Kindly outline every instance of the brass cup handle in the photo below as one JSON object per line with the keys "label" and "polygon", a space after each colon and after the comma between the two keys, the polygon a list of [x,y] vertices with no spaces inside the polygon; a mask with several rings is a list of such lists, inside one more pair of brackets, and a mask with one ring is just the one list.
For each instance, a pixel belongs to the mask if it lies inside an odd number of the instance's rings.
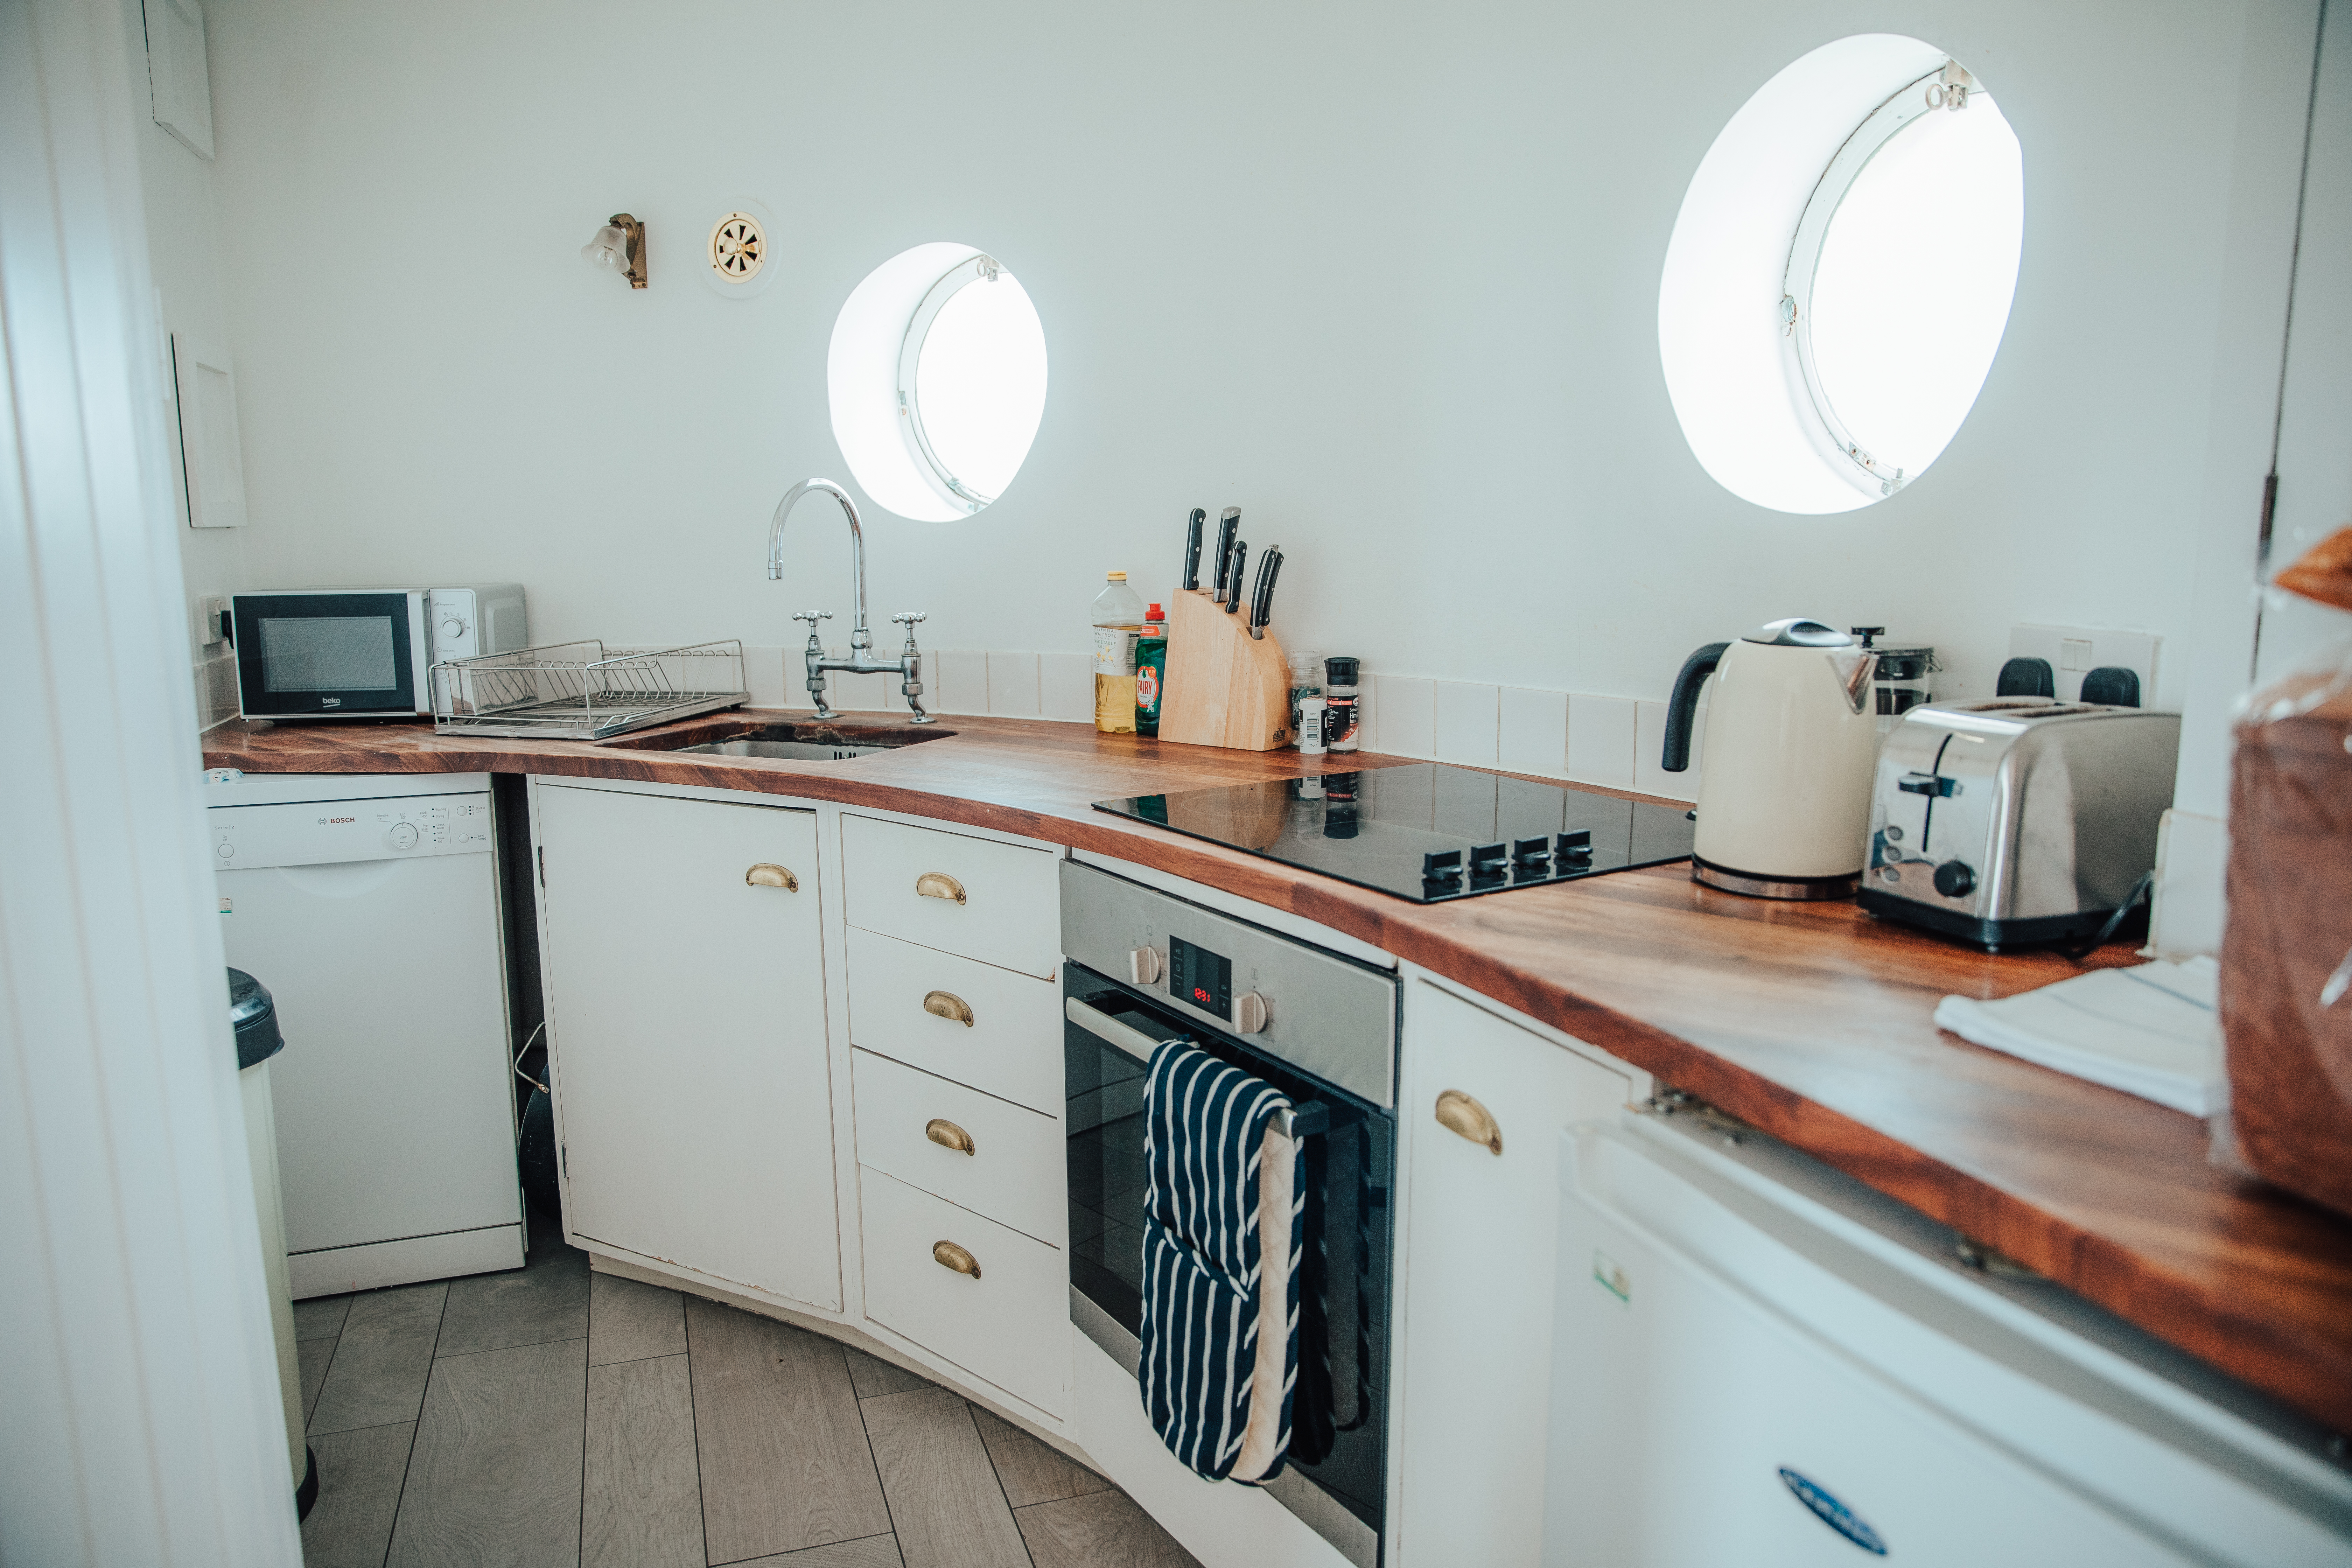
{"label": "brass cup handle", "polygon": [[967,900],[966,891],[959,880],[944,873],[930,872],[920,875],[916,882],[916,890],[919,896],[950,900],[959,905],[964,905]]}
{"label": "brass cup handle", "polygon": [[929,1141],[969,1156],[976,1155],[976,1146],[971,1134],[954,1122],[940,1118],[932,1118],[926,1125],[926,1136]]}
{"label": "brass cup handle", "polygon": [[1492,1115],[1477,1100],[1458,1090],[1449,1089],[1441,1092],[1435,1101],[1434,1115],[1439,1124],[1468,1141],[1484,1146],[1498,1157],[1503,1150],[1502,1135]]}
{"label": "brass cup handle", "polygon": [[799,885],[796,875],[787,868],[772,863],[755,863],[747,869],[744,879],[747,885],[782,888],[789,891],[797,892]]}
{"label": "brass cup handle", "polygon": [[974,1027],[974,1015],[969,1004],[954,994],[941,990],[934,990],[927,993],[923,1000],[923,1008],[929,1014],[962,1024],[966,1027]]}
{"label": "brass cup handle", "polygon": [[947,1268],[968,1276],[976,1280],[982,1277],[981,1267],[971,1253],[961,1246],[946,1239],[934,1243],[932,1253],[935,1262]]}

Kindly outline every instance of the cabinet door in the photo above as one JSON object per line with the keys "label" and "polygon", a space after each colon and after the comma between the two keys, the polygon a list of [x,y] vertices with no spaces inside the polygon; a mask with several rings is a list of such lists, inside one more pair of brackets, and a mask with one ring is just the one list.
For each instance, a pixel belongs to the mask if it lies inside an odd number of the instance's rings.
{"label": "cabinet door", "polygon": [[[838,1309],[841,1295],[814,813],[799,809],[672,799],[543,784],[537,792],[537,827],[543,858],[550,1030],[567,1173],[569,1226],[577,1236],[823,1307]],[[746,881],[756,865],[780,867],[798,880],[798,889]]]}
{"label": "cabinet door", "polygon": [[[1614,1112],[1630,1098],[1630,1079],[1424,982],[1408,994],[1399,1116],[1410,1163],[1402,1310],[1402,1480],[1396,1541],[1405,1568],[1470,1563],[1491,1568],[1530,1568],[1541,1561],[1559,1208],[1559,1134],[1569,1124]],[[1473,1100],[1499,1131],[1500,1153],[1438,1121],[1437,1100],[1449,1091]]]}

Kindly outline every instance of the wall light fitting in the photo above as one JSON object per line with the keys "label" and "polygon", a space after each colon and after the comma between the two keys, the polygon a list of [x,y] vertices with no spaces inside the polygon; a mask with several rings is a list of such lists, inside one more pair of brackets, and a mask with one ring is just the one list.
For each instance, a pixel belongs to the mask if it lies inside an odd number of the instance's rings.
{"label": "wall light fitting", "polygon": [[647,286],[647,268],[645,246],[646,226],[626,213],[614,214],[581,250],[582,258],[593,267],[619,271],[626,278],[633,289],[642,289]]}

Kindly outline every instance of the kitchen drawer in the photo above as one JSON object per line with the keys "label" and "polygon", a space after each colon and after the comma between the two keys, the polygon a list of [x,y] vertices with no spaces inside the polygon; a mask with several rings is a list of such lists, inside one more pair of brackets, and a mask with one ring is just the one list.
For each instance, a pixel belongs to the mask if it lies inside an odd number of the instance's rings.
{"label": "kitchen drawer", "polygon": [[1064,1101],[1063,1026],[1058,986],[982,963],[854,929],[845,933],[850,1043],[1052,1116],[1059,1114]]}
{"label": "kitchen drawer", "polygon": [[[1061,1245],[1066,1226],[1066,1155],[1059,1120],[862,1050],[853,1052],[857,1161],[1047,1243]],[[944,1121],[945,1144],[928,1133],[934,1121]],[[971,1146],[969,1154],[953,1145],[959,1133]]]}
{"label": "kitchen drawer", "polygon": [[[870,1168],[860,1167],[866,1316],[1055,1416],[1066,1414],[1071,1349],[1067,1271],[1064,1252]],[[962,1247],[980,1268],[977,1279],[939,1262],[933,1248],[940,1242]]]}
{"label": "kitchen drawer", "polygon": [[842,818],[845,918],[849,924],[1049,980],[1056,974],[1061,957],[1056,853],[845,813]]}

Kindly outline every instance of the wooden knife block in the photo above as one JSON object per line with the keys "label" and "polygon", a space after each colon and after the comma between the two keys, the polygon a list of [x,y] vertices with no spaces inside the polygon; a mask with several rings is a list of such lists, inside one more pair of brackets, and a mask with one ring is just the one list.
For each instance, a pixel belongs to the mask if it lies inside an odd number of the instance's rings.
{"label": "wooden knife block", "polygon": [[1249,636],[1245,608],[1228,616],[1206,590],[1178,591],[1169,607],[1169,644],[1159,737],[1160,741],[1258,752],[1279,748],[1290,740],[1289,672],[1286,654],[1269,628],[1260,639]]}

